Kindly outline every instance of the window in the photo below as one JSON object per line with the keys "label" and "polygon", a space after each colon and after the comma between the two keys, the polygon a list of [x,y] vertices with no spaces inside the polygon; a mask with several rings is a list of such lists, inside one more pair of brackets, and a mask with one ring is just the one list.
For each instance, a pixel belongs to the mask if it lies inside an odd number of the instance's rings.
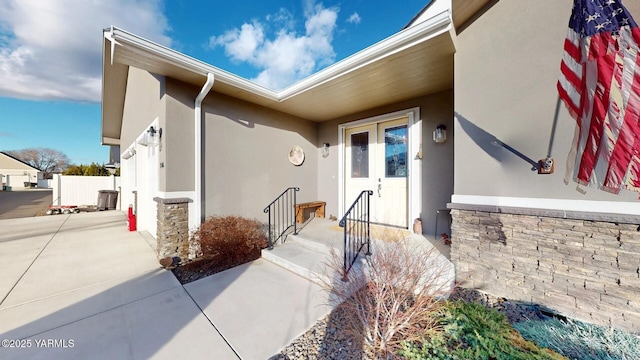
{"label": "window", "polygon": [[351,134],[351,178],[369,178],[369,153],[368,155],[369,135],[368,131],[363,133]]}
{"label": "window", "polygon": [[385,177],[407,177],[407,125],[389,128],[385,129]]}

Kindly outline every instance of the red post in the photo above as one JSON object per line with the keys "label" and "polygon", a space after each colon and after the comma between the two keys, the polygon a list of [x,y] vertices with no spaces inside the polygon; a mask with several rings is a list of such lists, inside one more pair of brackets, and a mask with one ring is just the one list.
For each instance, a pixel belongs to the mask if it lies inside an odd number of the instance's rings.
{"label": "red post", "polygon": [[136,216],[137,215],[133,214],[133,209],[131,204],[128,209],[128,218],[127,216],[128,230],[131,231],[136,231]]}

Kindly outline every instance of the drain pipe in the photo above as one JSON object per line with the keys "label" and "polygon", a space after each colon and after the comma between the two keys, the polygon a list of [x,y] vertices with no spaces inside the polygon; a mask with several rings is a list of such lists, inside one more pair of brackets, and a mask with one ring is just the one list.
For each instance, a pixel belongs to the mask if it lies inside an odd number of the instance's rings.
{"label": "drain pipe", "polygon": [[195,153],[194,164],[195,172],[194,170],[195,184],[194,188],[195,192],[195,210],[195,225],[196,227],[200,225],[202,221],[202,157],[202,110],[201,108],[202,102],[213,86],[215,79],[213,73],[208,73],[206,82],[195,99],[194,107],[195,113],[194,133],[195,135],[194,147]]}

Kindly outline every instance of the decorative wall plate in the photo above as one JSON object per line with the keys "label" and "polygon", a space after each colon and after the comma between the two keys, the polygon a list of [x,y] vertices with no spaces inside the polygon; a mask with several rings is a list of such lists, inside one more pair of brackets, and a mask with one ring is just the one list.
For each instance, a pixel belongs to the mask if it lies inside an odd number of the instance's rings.
{"label": "decorative wall plate", "polygon": [[291,163],[296,166],[301,166],[304,161],[305,157],[304,152],[301,147],[296,145],[291,148],[288,156]]}

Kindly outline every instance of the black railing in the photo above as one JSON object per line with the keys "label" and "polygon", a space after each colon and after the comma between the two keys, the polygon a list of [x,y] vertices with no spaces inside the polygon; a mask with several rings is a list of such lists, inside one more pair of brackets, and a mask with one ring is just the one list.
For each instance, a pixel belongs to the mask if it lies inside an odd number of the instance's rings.
{"label": "black railing", "polygon": [[370,234],[370,198],[373,193],[370,189],[361,192],[340,221],[339,225],[344,228],[344,249],[343,280],[347,280],[347,275],[356,261],[359,254],[366,245],[366,255],[371,255]]}
{"label": "black railing", "polygon": [[293,228],[293,234],[297,235],[297,229],[295,216],[296,194],[300,189],[297,187],[289,187],[266,207],[264,211],[268,216],[268,231],[269,249],[273,249],[274,244],[279,240],[284,237],[288,230]]}

